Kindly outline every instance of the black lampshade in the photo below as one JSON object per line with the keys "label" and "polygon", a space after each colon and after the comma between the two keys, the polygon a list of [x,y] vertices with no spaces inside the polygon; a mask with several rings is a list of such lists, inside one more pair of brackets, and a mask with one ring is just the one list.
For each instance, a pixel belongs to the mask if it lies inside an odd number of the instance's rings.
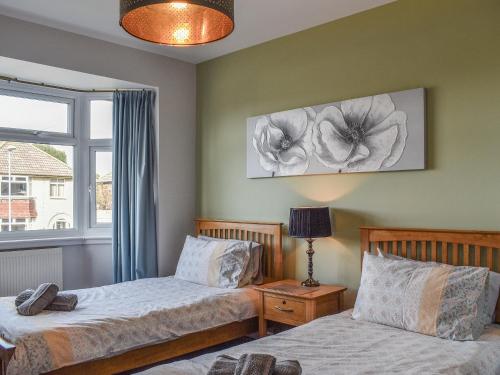
{"label": "black lampshade", "polygon": [[289,230],[289,236],[300,238],[313,238],[328,237],[332,235],[329,207],[299,207],[290,209]]}

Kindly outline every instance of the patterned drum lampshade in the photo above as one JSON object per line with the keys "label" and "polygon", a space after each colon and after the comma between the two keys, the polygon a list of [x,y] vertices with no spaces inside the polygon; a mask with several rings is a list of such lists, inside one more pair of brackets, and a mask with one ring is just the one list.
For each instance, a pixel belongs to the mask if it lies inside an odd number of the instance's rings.
{"label": "patterned drum lampshade", "polygon": [[212,42],[228,36],[234,30],[234,0],[120,0],[120,25],[130,34],[140,39],[160,44],[181,46],[202,44]]}
{"label": "patterned drum lampshade", "polygon": [[311,287],[315,287],[320,285],[318,281],[314,280],[313,275],[313,258],[314,252],[312,244],[315,238],[328,237],[332,235],[330,215],[330,211],[328,207],[300,207],[298,208],[290,208],[289,231],[289,237],[305,238],[309,245],[307,250],[308,260],[308,279],[301,284],[304,286]]}

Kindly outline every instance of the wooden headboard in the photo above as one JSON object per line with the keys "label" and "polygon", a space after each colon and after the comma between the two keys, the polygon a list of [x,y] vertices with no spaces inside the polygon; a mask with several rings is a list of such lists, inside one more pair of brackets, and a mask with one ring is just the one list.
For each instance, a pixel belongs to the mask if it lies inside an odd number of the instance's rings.
{"label": "wooden headboard", "polygon": [[[491,271],[500,272],[500,232],[488,231],[475,231],[428,229],[390,228],[361,227],[361,254],[367,251],[375,254],[378,248],[384,252],[420,261],[432,261],[454,265],[458,265],[488,267]],[[496,322],[500,324],[500,298],[497,303],[496,316]]]}
{"label": "wooden headboard", "polygon": [[264,250],[263,257],[263,265],[264,281],[269,282],[283,279],[283,264],[282,241],[282,223],[256,222],[232,221],[201,219],[195,219],[195,235],[203,235],[216,238],[227,239],[247,240],[257,242],[263,245]]}

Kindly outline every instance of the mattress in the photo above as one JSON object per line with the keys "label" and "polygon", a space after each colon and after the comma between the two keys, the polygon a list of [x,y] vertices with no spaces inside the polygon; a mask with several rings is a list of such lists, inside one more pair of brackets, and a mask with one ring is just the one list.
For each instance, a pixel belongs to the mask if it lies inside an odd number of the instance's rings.
{"label": "mattress", "polygon": [[156,367],[141,373],[143,375],[195,375],[206,374],[217,355],[223,353],[237,358],[245,353],[265,353],[273,355],[279,360],[298,360],[302,366],[304,375],[377,374],[476,374],[489,375],[500,374],[500,326],[494,325],[488,326],[479,340],[464,342],[452,341],[411,332],[374,323],[353,320],[349,311],[341,314],[325,317],[288,331],[215,353]]}
{"label": "mattress", "polygon": [[251,318],[257,316],[258,293],[250,288],[234,289],[212,288],[176,279],[172,277],[145,279],[102,287],[71,291],[79,296],[79,304],[74,312],[55,312],[45,311],[35,317],[27,317],[16,314],[13,297],[0,298],[0,333],[3,338],[16,345],[16,352],[8,367],[7,375],[21,375],[38,374],[73,364],[110,356],[135,348],[167,341],[188,334]]}

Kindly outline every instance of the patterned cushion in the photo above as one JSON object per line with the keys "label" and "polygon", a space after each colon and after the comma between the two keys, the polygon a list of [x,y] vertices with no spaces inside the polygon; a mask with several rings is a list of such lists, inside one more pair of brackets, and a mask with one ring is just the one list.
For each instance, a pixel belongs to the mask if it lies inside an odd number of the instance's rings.
{"label": "patterned cushion", "polygon": [[242,243],[251,248],[250,255],[250,259],[247,267],[244,272],[244,275],[241,280],[239,287],[242,287],[249,284],[256,285],[263,283],[262,260],[263,252],[263,246],[256,242],[250,241],[246,241],[230,239],[228,240],[199,235],[198,237],[199,239],[219,241],[227,241],[231,243],[237,242]]}
{"label": "patterned cushion", "polygon": [[420,262],[409,262],[379,257],[365,253],[360,287],[353,312],[353,318],[387,325],[432,336],[455,340],[473,340],[479,337],[484,327],[484,316],[487,288],[488,269],[475,267],[456,267],[445,265],[437,266]]}
{"label": "patterned cushion", "polygon": [[191,236],[187,236],[179,261],[175,275],[176,278],[212,287],[227,288],[236,288],[238,287],[246,269],[250,258],[250,247],[246,244],[238,242],[233,243],[222,241],[199,239]]}
{"label": "patterned cushion", "polygon": [[[500,292],[500,274],[490,270],[488,278],[488,290],[485,297],[487,300],[484,313],[485,324],[489,324],[495,321],[495,317],[496,307],[498,300]],[[434,262],[423,262],[417,261],[392,254],[386,253],[379,249],[377,249],[378,256],[390,259],[397,260],[401,260],[415,262],[421,264],[439,266],[443,264]]]}
{"label": "patterned cushion", "polygon": [[439,266],[444,264],[432,261],[420,261],[408,258],[403,257],[385,252],[377,248],[377,252],[379,257],[381,257],[394,260],[400,260],[405,261],[414,262],[421,265],[430,266],[428,265]]}

